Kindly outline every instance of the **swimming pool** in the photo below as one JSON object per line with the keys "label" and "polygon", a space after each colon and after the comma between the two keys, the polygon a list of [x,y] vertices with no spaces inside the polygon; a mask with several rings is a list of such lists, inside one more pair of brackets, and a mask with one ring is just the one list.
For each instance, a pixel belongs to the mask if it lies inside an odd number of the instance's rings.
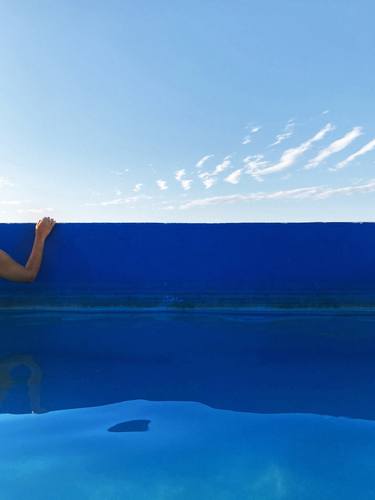
{"label": "swimming pool", "polygon": [[375,496],[374,458],[375,454],[375,342],[374,337],[375,315],[364,311],[328,312],[316,310],[307,312],[247,311],[159,311],[66,309],[53,311],[6,311],[1,315],[0,381],[1,499],[203,499],[369,499]]}

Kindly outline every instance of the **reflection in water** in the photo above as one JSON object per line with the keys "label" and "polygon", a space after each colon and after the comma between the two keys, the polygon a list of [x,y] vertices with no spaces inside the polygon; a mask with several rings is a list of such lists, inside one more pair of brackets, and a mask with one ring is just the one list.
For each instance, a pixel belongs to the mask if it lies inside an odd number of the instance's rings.
{"label": "reflection in water", "polygon": [[[26,383],[30,408],[31,413],[43,413],[46,411],[41,407],[40,400],[40,387],[42,379],[42,371],[31,355],[21,354],[13,355],[0,359],[0,409],[2,404],[6,399],[9,393],[16,385]],[[17,374],[17,370],[21,367],[25,367],[29,372],[25,381],[22,375]]]}
{"label": "reflection in water", "polygon": [[[97,406],[138,399],[153,401],[191,401],[200,402],[214,408],[256,413],[313,413],[323,415],[343,416],[375,420],[375,404],[373,400],[375,385],[375,341],[373,337],[375,322],[371,316],[317,316],[235,314],[231,315],[197,314],[93,314],[60,312],[47,314],[7,314],[0,319],[1,338],[0,353],[0,382],[1,398],[5,399],[14,385],[16,367],[22,365],[29,370],[27,384],[31,410],[41,413],[40,396],[41,373],[43,369],[43,403],[49,411]],[[7,402],[9,413],[24,413],[30,411],[19,403]],[[30,352],[29,356],[14,355],[22,350]],[[149,417],[141,414],[135,418]]]}

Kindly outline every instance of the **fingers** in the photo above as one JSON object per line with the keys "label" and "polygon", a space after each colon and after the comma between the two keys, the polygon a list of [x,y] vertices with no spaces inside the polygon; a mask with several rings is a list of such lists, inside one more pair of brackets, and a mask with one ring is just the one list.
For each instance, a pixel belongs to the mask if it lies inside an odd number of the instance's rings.
{"label": "fingers", "polygon": [[38,224],[42,222],[48,223],[49,224],[54,225],[56,222],[53,218],[49,217],[45,217],[39,221]]}
{"label": "fingers", "polygon": [[36,225],[36,229],[44,231],[46,230],[49,232],[50,232],[56,223],[56,222],[53,218],[49,217],[44,217],[38,221]]}

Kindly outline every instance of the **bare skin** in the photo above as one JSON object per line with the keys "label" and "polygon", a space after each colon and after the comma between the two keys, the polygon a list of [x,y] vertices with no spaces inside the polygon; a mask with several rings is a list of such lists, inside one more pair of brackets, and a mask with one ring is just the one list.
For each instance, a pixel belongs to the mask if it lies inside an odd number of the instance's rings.
{"label": "bare skin", "polygon": [[54,218],[45,217],[37,222],[35,229],[35,236],[33,246],[27,263],[23,266],[10,257],[6,252],[0,250],[0,278],[2,278],[10,281],[23,282],[33,282],[37,276],[41,265],[44,250],[44,246],[46,239],[52,230],[55,224]]}

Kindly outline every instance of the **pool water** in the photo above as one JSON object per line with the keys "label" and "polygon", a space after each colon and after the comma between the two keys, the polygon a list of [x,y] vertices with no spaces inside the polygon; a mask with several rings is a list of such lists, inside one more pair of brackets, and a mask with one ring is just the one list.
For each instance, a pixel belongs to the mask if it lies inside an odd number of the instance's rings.
{"label": "pool water", "polygon": [[359,312],[330,314],[323,312],[297,313],[216,311],[156,312],[96,310],[66,310],[51,312],[23,311],[2,313],[0,321],[0,453],[1,500],[35,499],[62,500],[106,499],[188,500],[347,499],[375,499],[375,315]]}

